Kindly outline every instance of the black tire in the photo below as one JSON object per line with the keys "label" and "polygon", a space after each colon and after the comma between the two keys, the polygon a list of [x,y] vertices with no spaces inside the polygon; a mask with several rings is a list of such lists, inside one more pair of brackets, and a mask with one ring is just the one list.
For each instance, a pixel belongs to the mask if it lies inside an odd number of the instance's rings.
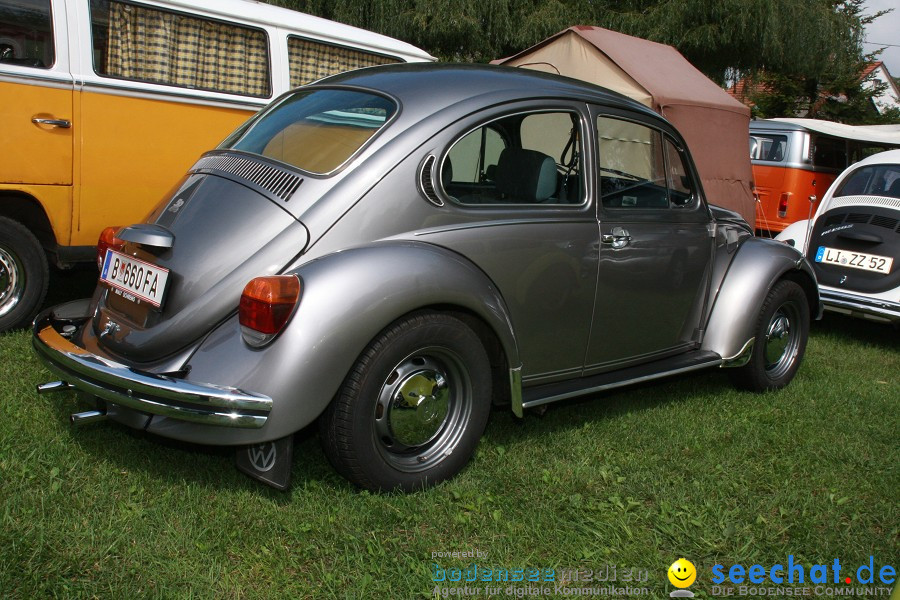
{"label": "black tire", "polygon": [[782,388],[792,380],[802,361],[809,334],[810,312],[805,292],[799,284],[789,280],[782,280],[772,287],[762,304],[755,328],[755,341],[749,362],[744,366],[727,370],[733,382],[739,388],[756,392],[763,392]]}
{"label": "black tire", "polygon": [[16,221],[0,216],[0,331],[28,326],[44,300],[48,286],[49,272],[46,256],[39,242],[28,229]]}
{"label": "black tire", "polygon": [[[397,321],[381,332],[362,354],[346,378],[340,391],[320,418],[320,436],[325,454],[338,472],[359,487],[378,491],[423,489],[454,476],[468,463],[486,426],[491,406],[491,374],[488,358],[480,339],[465,323],[450,315],[435,313],[418,313]],[[414,407],[409,398],[416,398]]]}

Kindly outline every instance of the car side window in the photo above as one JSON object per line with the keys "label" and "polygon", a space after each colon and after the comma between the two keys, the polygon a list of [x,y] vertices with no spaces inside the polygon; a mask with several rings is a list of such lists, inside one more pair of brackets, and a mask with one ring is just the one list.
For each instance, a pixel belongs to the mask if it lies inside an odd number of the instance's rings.
{"label": "car side window", "polygon": [[12,3],[7,2],[0,5],[0,63],[47,69],[54,65],[55,59],[50,0],[22,0]]}
{"label": "car side window", "polygon": [[665,209],[690,205],[694,198],[694,185],[685,164],[683,153],[661,131],[643,124],[616,118],[601,116],[597,120],[600,189],[603,207],[610,209]]}
{"label": "car side window", "polygon": [[271,91],[267,36],[262,30],[152,7],[112,0],[90,0],[94,70],[100,76],[255,97],[268,97]]}
{"label": "car side window", "polygon": [[665,137],[667,181],[669,193],[669,200],[672,206],[683,207],[691,205],[695,196],[693,182],[686,166],[683,153],[676,146],[671,139]]}
{"label": "car side window", "polygon": [[565,111],[543,111],[506,116],[470,131],[455,142],[443,160],[440,184],[449,197],[463,205],[580,204],[585,202],[582,169],[580,164],[581,148],[579,119],[576,113]]}

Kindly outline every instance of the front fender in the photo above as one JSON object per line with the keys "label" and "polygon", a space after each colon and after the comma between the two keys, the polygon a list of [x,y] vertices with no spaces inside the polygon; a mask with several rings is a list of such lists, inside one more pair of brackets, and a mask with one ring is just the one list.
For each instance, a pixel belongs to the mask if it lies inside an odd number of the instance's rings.
{"label": "front fender", "polygon": [[737,358],[752,340],[759,311],[766,296],[775,283],[785,277],[792,277],[802,285],[810,304],[810,314],[816,316],[820,314],[820,302],[813,270],[797,249],[780,242],[756,237],[746,239],[737,252],[726,273],[712,308],[701,349],[716,352],[727,361]]}
{"label": "front fender", "polygon": [[512,367],[519,364],[517,344],[505,303],[494,285],[481,270],[461,256],[440,247],[416,241],[385,242],[329,254],[292,270],[302,279],[302,296],[290,323],[272,344],[258,351],[243,342],[236,316],[214,331],[189,361],[189,380],[213,382],[269,396],[274,402],[265,426],[256,430],[227,430],[156,418],[147,429],[167,437],[221,445],[254,443],[282,438],[312,423],[328,405],[364,349],[386,326],[405,314],[426,307],[456,308],[476,314],[494,330]]}

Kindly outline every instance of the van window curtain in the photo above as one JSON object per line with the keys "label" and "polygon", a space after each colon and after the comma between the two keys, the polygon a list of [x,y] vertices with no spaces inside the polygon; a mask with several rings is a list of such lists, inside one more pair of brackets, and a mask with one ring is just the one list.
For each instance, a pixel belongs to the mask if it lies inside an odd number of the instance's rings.
{"label": "van window curtain", "polygon": [[349,48],[337,46],[295,37],[290,37],[288,43],[290,70],[290,81],[291,87],[303,85],[333,74],[365,67],[402,62],[396,58],[383,56]]}
{"label": "van window curtain", "polygon": [[112,1],[109,7],[109,36],[106,75],[183,87],[260,97],[269,96],[269,75],[266,35],[260,31],[205,19]]}

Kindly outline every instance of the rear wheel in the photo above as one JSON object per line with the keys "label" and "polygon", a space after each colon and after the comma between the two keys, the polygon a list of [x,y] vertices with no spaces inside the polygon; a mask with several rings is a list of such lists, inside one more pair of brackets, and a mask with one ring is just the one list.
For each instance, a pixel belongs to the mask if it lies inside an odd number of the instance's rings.
{"label": "rear wheel", "polygon": [[761,307],[755,330],[755,341],[749,362],[743,367],[727,370],[734,384],[743,389],[760,392],[782,388],[792,380],[802,360],[808,339],[810,315],[805,293],[799,284],[789,280],[784,280],[777,283],[769,292]]}
{"label": "rear wheel", "polygon": [[320,424],[324,451],[335,468],[352,482],[366,489],[410,491],[430,486],[453,476],[467,464],[485,428],[490,411],[491,375],[487,355],[477,335],[462,321],[446,314],[422,313],[397,321],[386,329],[367,347],[346,379],[339,393],[323,415]]}
{"label": "rear wheel", "polygon": [[0,216],[0,331],[28,325],[44,299],[48,285],[49,271],[46,257],[37,239],[28,229],[16,221]]}

